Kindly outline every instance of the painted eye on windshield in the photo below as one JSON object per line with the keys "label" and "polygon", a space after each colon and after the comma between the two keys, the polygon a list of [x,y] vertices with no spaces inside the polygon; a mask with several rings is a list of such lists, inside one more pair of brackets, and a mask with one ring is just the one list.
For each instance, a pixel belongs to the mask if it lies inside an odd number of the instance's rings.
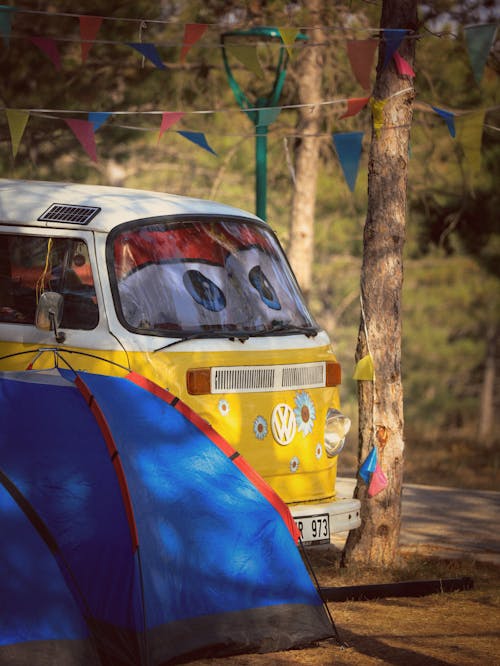
{"label": "painted eye on windshield", "polygon": [[249,279],[251,284],[258,292],[263,302],[272,309],[276,310],[280,310],[281,306],[275,291],[260,266],[256,265],[249,272]]}
{"label": "painted eye on windshield", "polygon": [[224,294],[214,282],[197,270],[187,270],[183,276],[183,282],[186,289],[194,300],[205,308],[211,311],[218,312],[225,308],[226,304],[226,300]]}

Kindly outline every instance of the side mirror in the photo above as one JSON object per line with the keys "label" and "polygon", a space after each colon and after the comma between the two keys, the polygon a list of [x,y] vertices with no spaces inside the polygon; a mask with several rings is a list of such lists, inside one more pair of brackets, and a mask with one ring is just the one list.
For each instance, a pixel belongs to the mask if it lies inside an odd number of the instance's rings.
{"label": "side mirror", "polygon": [[36,327],[42,330],[54,331],[57,342],[64,342],[66,335],[62,332],[58,331],[62,318],[64,300],[63,295],[57,292],[48,291],[41,293],[36,311],[35,322]]}

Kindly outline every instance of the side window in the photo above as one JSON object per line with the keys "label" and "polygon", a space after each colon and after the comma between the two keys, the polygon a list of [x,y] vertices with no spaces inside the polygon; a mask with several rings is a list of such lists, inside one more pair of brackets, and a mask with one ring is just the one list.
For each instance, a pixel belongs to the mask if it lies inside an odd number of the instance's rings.
{"label": "side window", "polygon": [[90,330],[96,327],[98,322],[98,309],[87,247],[83,240],[54,237],[5,234],[0,234],[0,322],[34,325],[36,308],[40,294],[46,291],[57,291],[64,296],[63,317],[60,328]]}

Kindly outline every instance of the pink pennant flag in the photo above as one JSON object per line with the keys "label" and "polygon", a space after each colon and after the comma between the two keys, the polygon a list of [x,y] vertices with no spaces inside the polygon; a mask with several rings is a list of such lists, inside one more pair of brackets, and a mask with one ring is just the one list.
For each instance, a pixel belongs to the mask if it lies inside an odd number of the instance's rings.
{"label": "pink pennant flag", "polygon": [[192,47],[203,35],[208,27],[207,24],[186,24],[184,31],[183,46],[181,50],[180,60],[182,64],[184,62],[187,54]]}
{"label": "pink pennant flag", "polygon": [[89,52],[92,46],[92,43],[95,39],[102,22],[102,17],[92,16],[79,16],[80,24],[80,35],[82,40],[81,47],[81,52],[82,62],[86,61]]}
{"label": "pink pennant flag", "polygon": [[66,119],[65,121],[81,144],[84,149],[92,160],[92,161],[97,162],[97,155],[93,125],[91,121],[76,119]]}
{"label": "pink pennant flag", "polygon": [[388,484],[388,480],[386,476],[382,470],[379,463],[377,462],[375,469],[372,474],[370,482],[368,489],[368,496],[372,497],[384,490]]}
{"label": "pink pennant flag", "polygon": [[393,56],[398,74],[404,76],[415,77],[415,73],[411,65],[400,55],[398,51],[393,52]]}
{"label": "pink pennant flag", "polygon": [[377,39],[368,39],[364,40],[351,40],[347,42],[347,52],[353,73],[360,85],[366,90],[370,90],[371,86],[371,72],[373,67],[375,52],[379,43]]}
{"label": "pink pennant flag", "polygon": [[158,140],[158,144],[164,132],[166,131],[185,115],[183,112],[164,112],[162,115],[161,126],[159,131]]}
{"label": "pink pennant flag", "polygon": [[61,60],[57,44],[54,39],[50,38],[42,37],[36,37],[30,37],[30,41],[34,44],[43,52],[47,55],[54,65],[57,71],[61,71]]}
{"label": "pink pennant flag", "polygon": [[360,98],[352,98],[347,100],[347,110],[344,114],[340,116],[340,120],[341,119],[356,115],[358,113],[368,104],[370,97],[364,97]]}

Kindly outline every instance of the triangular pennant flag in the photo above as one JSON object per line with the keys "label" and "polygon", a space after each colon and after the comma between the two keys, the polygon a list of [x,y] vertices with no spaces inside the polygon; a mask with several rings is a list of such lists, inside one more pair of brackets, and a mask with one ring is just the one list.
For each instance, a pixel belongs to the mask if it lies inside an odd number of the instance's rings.
{"label": "triangular pennant flag", "polygon": [[396,51],[393,54],[393,56],[398,74],[402,76],[415,77],[415,73],[411,65]]}
{"label": "triangular pennant flag", "polygon": [[377,447],[373,446],[361,466],[358,473],[364,482],[368,484],[370,480],[372,474],[375,470],[377,463]]}
{"label": "triangular pennant flag", "polygon": [[495,24],[479,24],[465,26],[465,31],[466,43],[470,62],[476,82],[479,83],[482,78],[485,65],[494,40],[497,27]]}
{"label": "triangular pennant flag", "polygon": [[259,78],[264,77],[264,73],[258,59],[256,47],[251,45],[228,44],[226,47],[226,51],[231,54],[236,58]]}
{"label": "triangular pennant flag", "polygon": [[91,122],[93,127],[93,131],[96,132],[106,121],[111,114],[112,113],[106,112],[88,112],[88,118],[89,122]]}
{"label": "triangular pennant flag", "polygon": [[57,44],[54,39],[45,37],[39,37],[35,36],[29,38],[32,43],[36,45],[39,49],[47,55],[54,65],[57,71],[61,71],[61,60],[59,50]]}
{"label": "triangular pennant flag", "polygon": [[348,132],[344,133],[337,133],[333,134],[333,139],[336,151],[339,158],[344,175],[350,190],[354,191],[359,165],[362,149],[363,132]]}
{"label": "triangular pennant flag", "polygon": [[93,161],[97,163],[97,155],[94,132],[92,124],[90,121],[77,119],[66,119],[65,121],[81,144],[84,149]]}
{"label": "triangular pennant flag", "polygon": [[8,48],[9,46],[11,30],[12,18],[13,13],[18,12],[17,8],[9,6],[4,5],[0,5],[0,33],[2,36],[5,48]]}
{"label": "triangular pennant flag", "polygon": [[375,469],[372,474],[370,482],[368,489],[368,496],[372,497],[379,493],[386,488],[388,484],[388,480],[386,476],[382,470],[378,461]]}
{"label": "triangular pennant flag", "polygon": [[279,32],[283,42],[285,45],[289,57],[291,60],[295,49],[291,48],[295,41],[298,34],[299,34],[299,30],[295,28],[278,28]]}
{"label": "triangular pennant flag", "polygon": [[383,29],[383,35],[386,43],[385,46],[385,54],[384,59],[383,68],[385,68],[392,58],[394,53],[398,48],[408,31],[407,29]]}
{"label": "triangular pennant flag", "polygon": [[183,63],[187,54],[191,48],[203,35],[208,27],[207,24],[186,24],[184,31],[183,46],[181,50],[180,57],[180,61]]}
{"label": "triangular pennant flag", "polygon": [[456,135],[455,122],[455,118],[454,114],[448,111],[439,108],[432,105],[433,110],[444,119],[448,128],[450,134],[453,139]]}
{"label": "triangular pennant flag", "polygon": [[383,115],[384,108],[387,100],[377,100],[373,98],[370,98],[370,106],[372,110],[373,122],[373,126],[377,140],[380,136],[380,131],[383,127],[384,122]]}
{"label": "triangular pennant flag", "polygon": [[217,153],[211,148],[207,142],[204,134],[200,132],[178,131],[178,133],[187,139],[211,153],[217,156]]}
{"label": "triangular pennant flag", "polygon": [[281,107],[271,107],[269,108],[263,108],[258,110],[257,121],[256,126],[264,126],[266,127],[273,123],[281,112]]}
{"label": "triangular pennant flag", "polygon": [[158,142],[159,142],[164,132],[166,131],[181,118],[185,115],[183,112],[164,112],[162,115],[161,126],[159,132],[158,138]]}
{"label": "triangular pennant flag", "polygon": [[367,39],[365,40],[351,40],[347,42],[347,52],[353,73],[356,79],[365,90],[370,90],[371,86],[371,72],[373,68],[375,52],[378,46],[378,40],[374,39]]}
{"label": "triangular pennant flag", "polygon": [[81,56],[83,64],[87,60],[88,54],[92,46],[92,42],[94,41],[101,25],[103,18],[96,16],[79,16],[80,26],[80,36],[82,40],[81,47]]}
{"label": "triangular pennant flag", "polygon": [[485,111],[482,110],[465,115],[456,118],[456,138],[461,143],[464,155],[469,165],[472,176],[474,176],[481,170],[481,148]]}
{"label": "triangular pennant flag", "polygon": [[162,61],[154,44],[150,43],[129,43],[128,45],[138,51],[142,55],[149,59],[157,68],[162,70],[167,69]]}
{"label": "triangular pennant flag", "polygon": [[375,377],[374,366],[372,358],[370,354],[368,354],[363,357],[357,362],[353,376],[353,379],[360,380],[368,380],[373,381]]}
{"label": "triangular pennant flag", "polygon": [[6,109],[7,120],[8,122],[11,139],[13,157],[16,157],[21,140],[27,123],[29,118],[29,112],[20,110],[10,109]]}
{"label": "triangular pennant flag", "polygon": [[347,100],[347,110],[344,114],[340,116],[340,120],[341,119],[356,115],[358,113],[368,104],[370,97],[364,97],[360,98],[351,98]]}

